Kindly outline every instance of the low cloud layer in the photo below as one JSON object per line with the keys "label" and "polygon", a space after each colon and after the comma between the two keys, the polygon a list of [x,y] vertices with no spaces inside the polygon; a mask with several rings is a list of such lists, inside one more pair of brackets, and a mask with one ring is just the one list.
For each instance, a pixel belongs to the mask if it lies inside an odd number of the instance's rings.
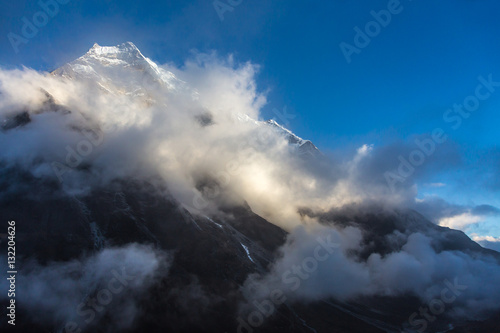
{"label": "low cloud layer", "polygon": [[387,254],[372,253],[365,261],[358,256],[370,244],[364,241],[364,232],[358,228],[350,227],[339,229],[331,227],[320,227],[309,230],[298,228],[291,233],[286,244],[281,250],[282,258],[274,263],[269,273],[263,276],[255,275],[248,279],[243,289],[248,301],[245,310],[255,310],[255,305],[279,295],[281,300],[290,302],[327,300],[331,298],[342,301],[354,301],[361,296],[399,296],[412,295],[419,298],[424,305],[434,299],[441,299],[441,291],[450,285],[458,285],[449,315],[461,318],[478,319],[499,308],[500,292],[496,283],[500,277],[500,267],[496,259],[487,255],[471,256],[459,251],[437,251],[430,237],[422,233],[403,234],[397,231],[387,236],[387,241],[393,245],[393,251]]}
{"label": "low cloud layer", "polygon": [[496,251],[500,252],[500,237],[484,236],[480,236],[474,235],[473,234],[472,239],[482,246],[486,248],[492,249]]}
{"label": "low cloud layer", "polygon": [[452,204],[436,196],[429,196],[417,200],[410,206],[422,214],[431,221],[439,225],[454,229],[467,231],[472,226],[478,226],[487,219],[496,218],[500,215],[500,210],[496,207],[489,205],[464,205]]}
{"label": "low cloud layer", "polygon": [[[61,263],[51,263],[43,265],[35,262],[28,262],[24,263],[22,272],[17,275],[16,284],[16,303],[24,310],[29,312],[33,321],[66,329],[66,332],[76,332],[80,329],[88,328],[98,324],[100,319],[106,316],[107,324],[112,324],[114,328],[123,329],[131,327],[136,317],[140,312],[138,302],[151,285],[157,282],[159,278],[167,275],[171,260],[170,256],[147,246],[131,244],[120,248],[109,248],[84,259]],[[6,276],[2,276],[2,285],[7,286]]]}

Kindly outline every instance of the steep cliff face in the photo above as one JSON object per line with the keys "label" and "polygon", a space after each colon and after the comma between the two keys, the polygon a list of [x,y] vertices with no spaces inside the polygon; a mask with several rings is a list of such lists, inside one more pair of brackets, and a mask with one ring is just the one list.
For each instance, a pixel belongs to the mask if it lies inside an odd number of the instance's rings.
{"label": "steep cliff face", "polygon": [[[106,189],[97,189],[85,197],[69,197],[58,192],[52,184],[43,184],[12,170],[3,174],[2,180],[13,179],[30,189],[29,193],[18,191],[2,198],[0,205],[1,212],[18,222],[18,256],[24,260],[36,260],[40,265],[49,267],[55,262],[65,262],[86,257],[110,247],[119,247],[132,243],[148,244],[172,254],[173,260],[168,273],[138,299],[142,310],[130,330],[169,331],[236,331],[238,327],[239,306],[243,299],[240,288],[250,273],[265,274],[269,266],[276,258],[279,248],[285,241],[287,233],[253,213],[249,206],[225,207],[226,216],[193,216],[170,197],[163,195],[149,183],[137,180],[118,181]],[[319,329],[337,317],[345,328],[338,327],[338,332],[346,332],[355,326],[370,332],[379,332],[375,328],[336,308],[325,304],[317,304],[310,307],[288,305],[280,308],[278,314],[274,316],[259,329],[263,332],[314,332],[302,317],[316,321]],[[62,323],[40,321],[29,315],[30,308],[20,307],[24,317],[19,326],[23,330],[40,329],[63,329]],[[104,317],[87,325],[79,325],[86,332],[106,331],[112,328]],[[52,316],[49,312],[38,308],[37,315]],[[45,193],[42,197],[31,197],[30,193]],[[318,316],[316,308],[325,313]],[[328,321],[323,322],[322,316],[329,317]],[[82,303],[87,299],[82,294]]]}

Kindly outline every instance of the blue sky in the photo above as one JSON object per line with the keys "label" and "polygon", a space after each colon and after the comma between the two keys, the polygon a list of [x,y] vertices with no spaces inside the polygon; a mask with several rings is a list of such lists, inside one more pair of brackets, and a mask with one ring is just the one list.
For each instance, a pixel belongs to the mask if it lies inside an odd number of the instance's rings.
{"label": "blue sky", "polygon": [[[322,150],[334,155],[367,144],[399,147],[403,156],[415,149],[414,138],[426,138],[436,128],[442,128],[448,136],[446,144],[438,146],[436,152],[415,179],[419,189],[419,197],[439,196],[453,204],[471,206],[485,204],[500,207],[498,172],[500,168],[500,152],[497,146],[500,102],[500,88],[481,104],[456,130],[443,120],[443,114],[456,103],[462,103],[466,97],[474,94],[480,76],[500,81],[499,1],[490,0],[402,0],[397,7],[399,13],[391,15],[391,22],[372,38],[370,43],[347,61],[339,46],[343,42],[354,45],[355,27],[364,30],[367,23],[374,20],[371,12],[386,9],[393,1],[306,1],[224,0],[220,2],[237,4],[224,13],[222,21],[211,0],[189,1],[118,1],[72,0],[59,7],[59,12],[15,53],[7,36],[11,32],[21,35],[23,16],[31,20],[41,8],[37,1],[4,2],[0,23],[0,65],[5,68],[25,66],[40,70],[51,70],[82,55],[96,42],[102,45],[114,45],[127,41],[133,41],[145,55],[160,63],[171,62],[180,65],[196,50],[202,52],[216,51],[222,56],[232,53],[239,62],[251,61],[262,66],[257,81],[262,91],[269,89],[268,102],[262,113],[265,118],[276,118],[302,137],[310,139]],[[474,232],[500,237],[499,216],[485,217],[484,227],[475,226]],[[272,110],[282,111],[285,106],[290,118],[281,119]],[[398,154],[386,158],[398,166]]]}

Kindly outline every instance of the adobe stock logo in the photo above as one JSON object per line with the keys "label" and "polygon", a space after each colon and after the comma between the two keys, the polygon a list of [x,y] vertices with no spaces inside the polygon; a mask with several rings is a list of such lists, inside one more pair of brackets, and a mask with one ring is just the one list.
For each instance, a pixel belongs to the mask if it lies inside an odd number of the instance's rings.
{"label": "adobe stock logo", "polygon": [[64,5],[70,2],[70,0],[39,0],[38,5],[41,9],[41,10],[33,14],[31,20],[24,16],[21,19],[22,24],[21,30],[21,34],[17,34],[13,32],[8,33],[7,37],[15,53],[19,53],[19,46],[22,44],[27,44],[31,38],[32,39],[38,35],[40,29],[44,27],[49,23],[50,19],[54,18],[60,12],[60,5]]}
{"label": "adobe stock logo", "polygon": [[[411,332],[425,332],[428,327],[429,323],[436,321],[437,317],[445,312],[447,307],[446,306],[451,306],[464,291],[468,289],[468,285],[460,285],[458,282],[458,278],[455,278],[453,283],[448,280],[443,281],[446,287],[441,290],[440,296],[433,299],[428,302],[426,307],[423,306],[419,308],[419,312],[415,312],[410,315],[408,322],[411,326]],[[406,333],[407,329],[403,332]]]}
{"label": "adobe stock logo", "polygon": [[[417,148],[413,149],[406,158],[401,155],[398,156],[399,166],[394,170],[385,172],[384,175],[388,187],[392,193],[395,193],[397,183],[403,183],[409,178],[413,176],[418,167],[422,166],[438,149],[440,145],[445,143],[448,138],[447,132],[442,127],[438,127],[432,130],[430,137],[420,140],[416,138],[414,142]],[[473,93],[464,98],[461,104],[457,103],[453,104],[453,107],[448,109],[443,113],[442,117],[445,123],[449,123],[451,127],[454,131],[458,130],[461,126],[464,120],[469,118],[474,112],[478,111],[482,103],[491,98],[500,86],[500,81],[494,81],[490,73],[486,78],[482,75],[477,78],[479,82],[476,87]]]}
{"label": "adobe stock logo", "polygon": [[51,162],[51,167],[61,183],[64,181],[62,176],[67,172],[77,168],[81,165],[85,158],[92,154],[94,149],[102,144],[104,140],[104,133],[99,130],[83,129],[82,133],[88,140],[83,139],[78,142],[74,148],[69,145],[66,146],[66,150],[67,152],[65,160],[67,164],[65,164],[55,161]]}
{"label": "adobe stock logo", "polygon": [[86,299],[77,306],[76,312],[84,321],[79,324],[75,321],[69,321],[64,326],[64,333],[80,333],[84,330],[86,326],[93,322],[97,318],[106,314],[106,307],[114,301],[120,301],[115,298],[119,298],[122,293],[126,292],[130,281],[134,280],[136,276],[130,275],[126,272],[125,267],[122,267],[122,272],[120,273],[114,269],[111,272],[113,276],[105,288],[98,290],[94,298],[87,295]]}
{"label": "adobe stock logo", "polygon": [[357,26],[354,27],[355,35],[353,41],[353,45],[342,41],[339,46],[348,64],[352,63],[352,54],[360,54],[362,49],[366,48],[370,44],[372,39],[376,37],[381,33],[382,29],[387,27],[391,23],[393,16],[400,14],[404,8],[400,1],[401,0],[389,0],[387,4],[387,9],[383,9],[377,12],[373,10],[369,14],[375,19],[366,23],[363,30]]}
{"label": "adobe stock logo", "polygon": [[214,8],[218,15],[221,22],[224,21],[224,13],[229,11],[230,12],[234,11],[234,8],[240,5],[244,1],[242,0],[227,0],[227,3],[219,0],[217,0],[213,2],[213,4]]}
{"label": "adobe stock logo", "polygon": [[[292,120],[295,119],[296,115],[292,113],[288,113],[287,111],[287,107],[285,105],[282,112],[275,108],[273,108],[272,112],[273,112],[281,123],[283,125],[286,127],[289,127],[290,125],[290,121],[288,120]],[[276,119],[274,117],[272,120],[276,121]]]}

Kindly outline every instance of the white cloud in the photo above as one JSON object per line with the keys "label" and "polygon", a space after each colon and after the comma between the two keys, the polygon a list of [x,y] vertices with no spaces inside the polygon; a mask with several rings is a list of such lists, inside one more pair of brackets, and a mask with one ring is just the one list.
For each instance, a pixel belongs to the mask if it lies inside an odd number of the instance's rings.
{"label": "white cloud", "polygon": [[473,235],[472,239],[477,242],[483,241],[494,242],[500,242],[500,237],[498,238],[491,236],[483,236]]}
{"label": "white cloud", "polygon": [[[286,244],[281,249],[282,256],[273,264],[269,273],[262,276],[250,276],[243,289],[248,303],[241,308],[243,312],[252,310],[255,303],[270,298],[271,292],[278,290],[290,301],[311,301],[324,300],[331,297],[343,301],[354,300],[360,296],[384,295],[391,296],[414,295],[426,303],[435,298],[439,298],[447,280],[465,286],[465,290],[453,305],[454,313],[467,318],[476,318],[487,311],[499,308],[500,291],[497,286],[497,282],[500,277],[500,267],[492,257],[479,255],[474,257],[457,251],[436,251],[432,244],[433,240],[422,233],[403,234],[397,231],[387,237],[387,241],[399,244],[389,253],[382,255],[378,253],[371,253],[365,261],[355,256],[370,245],[363,238],[363,232],[356,228],[350,227],[343,229],[323,226],[306,230],[300,227],[291,233]],[[324,243],[331,243],[337,246],[325,247]]]}
{"label": "white cloud", "polygon": [[[82,329],[90,325],[97,324],[99,319],[107,315],[107,321],[112,321],[117,328],[124,329],[130,327],[140,310],[137,301],[148,288],[157,282],[158,277],[167,275],[171,260],[170,256],[149,246],[130,244],[123,247],[105,249],[92,256],[80,260],[42,265],[31,261],[25,261],[22,272],[18,273],[16,281],[16,300],[21,303],[30,313],[30,318],[35,321],[63,326],[70,321]],[[6,287],[7,280],[3,275],[1,284]],[[6,298],[6,293],[0,296]]]}
{"label": "white cloud", "polygon": [[461,214],[448,217],[441,218],[439,221],[439,225],[442,226],[462,230],[466,227],[472,224],[477,224],[483,220],[482,216],[475,215],[468,212],[466,212]]}
{"label": "white cloud", "polygon": [[479,244],[484,247],[490,249],[500,252],[500,237],[486,236],[481,236],[476,234],[472,234],[472,239]]}

